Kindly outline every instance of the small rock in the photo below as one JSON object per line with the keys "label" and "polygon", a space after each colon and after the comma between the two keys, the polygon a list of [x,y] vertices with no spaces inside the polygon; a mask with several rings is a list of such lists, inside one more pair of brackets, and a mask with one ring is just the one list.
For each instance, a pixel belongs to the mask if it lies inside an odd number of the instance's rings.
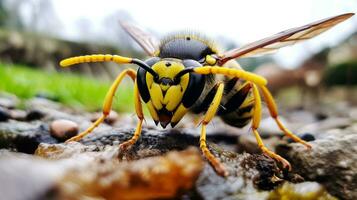
{"label": "small rock", "polygon": [[110,125],[114,124],[117,120],[119,116],[117,112],[112,110],[108,116],[106,117],[105,122],[106,123]]}
{"label": "small rock", "polygon": [[12,109],[16,107],[19,103],[20,102],[18,98],[14,95],[9,93],[4,92],[0,92],[0,107],[6,107],[4,108]]}
{"label": "small rock", "polygon": [[350,116],[352,120],[357,121],[357,108],[351,108],[349,112],[349,116]]}
{"label": "small rock", "polygon": [[0,107],[4,107],[9,109],[13,109],[16,105],[11,99],[4,98],[0,98]]}
{"label": "small rock", "polygon": [[[100,165],[90,165],[82,169],[78,168],[68,173],[60,182],[59,187],[64,199],[79,199],[91,197],[95,197],[99,199],[174,199],[181,196],[183,192],[193,187],[198,176],[203,169],[204,163],[198,150],[191,148],[180,152],[173,151],[161,156],[147,158],[129,162],[116,162],[112,160],[108,160],[102,159]],[[78,186],[82,187],[73,187],[73,185]]]}
{"label": "small rock", "polygon": [[34,96],[37,98],[41,98],[46,99],[57,102],[59,101],[59,97],[56,96],[52,94],[41,92],[38,93]]}
{"label": "small rock", "polygon": [[339,128],[339,129],[348,127],[352,122],[353,121],[349,118],[343,117],[330,117],[330,118],[306,125],[297,130],[296,133],[307,133],[305,132],[314,133],[319,132],[335,128]]}
{"label": "small rock", "polygon": [[[105,119],[104,122],[110,125],[112,125],[117,121],[119,116],[117,112],[112,110],[111,110],[109,114]],[[99,118],[103,115],[102,114],[101,112],[98,112],[92,115],[94,116],[91,117],[91,121],[94,122]]]}
{"label": "small rock", "polygon": [[15,110],[10,110],[10,115],[12,120],[13,119],[17,120],[22,121],[26,120],[27,115],[26,111],[22,110],[21,110],[13,109]]}
{"label": "small rock", "polygon": [[44,108],[57,110],[61,110],[63,106],[60,104],[56,102],[52,101],[48,99],[42,98],[33,98],[27,101],[26,102],[26,107],[29,108],[38,108],[36,109],[42,108],[40,109]]}
{"label": "small rock", "polygon": [[293,167],[293,170],[302,176],[307,180],[316,181],[324,185],[329,192],[330,193],[335,196],[342,199],[357,199],[357,145],[357,134],[351,134],[346,135],[342,134],[328,134],[330,136],[310,142],[312,149],[308,150],[302,145],[293,143],[286,146],[278,146],[277,152],[285,158],[290,161]]}
{"label": "small rock", "polygon": [[300,138],[308,142],[310,141],[314,141],[315,139],[314,135],[313,135],[309,133],[306,133],[302,135],[301,134]]}
{"label": "small rock", "polygon": [[329,194],[324,187],[319,184],[315,182],[307,182],[295,184],[289,183],[288,182],[271,192],[268,198],[269,200],[286,199],[311,199],[336,200],[338,199],[334,197]]}
{"label": "small rock", "polygon": [[7,121],[10,117],[10,115],[9,110],[5,109],[1,107],[0,108],[0,122],[3,121]]}
{"label": "small rock", "polygon": [[63,141],[72,137],[78,134],[79,127],[78,124],[72,121],[63,119],[53,121],[50,125],[50,129],[51,135],[59,140]]}
{"label": "small rock", "polygon": [[36,121],[32,123],[25,122],[13,120],[9,120],[8,122],[0,122],[0,148],[11,149],[12,151],[16,151],[26,153],[33,154],[37,147],[41,142],[52,144],[54,143],[58,143],[58,141],[50,135],[47,125],[39,121]]}
{"label": "small rock", "polygon": [[35,109],[34,110],[30,110],[27,114],[26,119],[27,120],[29,121],[42,119],[45,115],[42,111]]}
{"label": "small rock", "polygon": [[[310,133],[305,133],[303,134],[298,134],[297,136],[303,140],[307,142],[313,141],[315,140],[315,136]],[[290,138],[288,140],[289,144],[290,143],[294,142],[294,140]]]}

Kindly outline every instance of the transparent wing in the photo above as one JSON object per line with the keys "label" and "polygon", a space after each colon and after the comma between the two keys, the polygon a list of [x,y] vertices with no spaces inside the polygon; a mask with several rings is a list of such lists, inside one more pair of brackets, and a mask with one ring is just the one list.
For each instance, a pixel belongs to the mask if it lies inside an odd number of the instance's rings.
{"label": "transparent wing", "polygon": [[131,24],[121,21],[120,20],[120,24],[123,29],[141,46],[148,55],[153,56],[154,56],[155,51],[158,49],[158,43],[156,39],[151,35],[145,32],[139,28]]}
{"label": "transparent wing", "polygon": [[221,65],[229,60],[237,58],[248,57],[272,53],[283,47],[295,44],[295,43],[309,39],[318,35],[331,28],[341,22],[349,18],[354,15],[352,12],[328,18],[311,23],[304,26],[299,27],[286,30],[278,33],[274,35],[260,40],[246,45],[236,49],[229,50],[219,57],[219,62]]}

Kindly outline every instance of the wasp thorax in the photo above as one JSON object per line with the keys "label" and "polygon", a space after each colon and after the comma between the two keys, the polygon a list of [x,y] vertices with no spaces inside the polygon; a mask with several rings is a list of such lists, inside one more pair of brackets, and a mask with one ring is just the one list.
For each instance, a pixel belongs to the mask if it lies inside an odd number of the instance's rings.
{"label": "wasp thorax", "polygon": [[181,102],[189,81],[189,74],[182,76],[179,80],[175,80],[175,76],[186,67],[179,61],[173,60],[161,60],[153,65],[152,69],[157,73],[158,77],[154,77],[149,73],[146,74],[146,80],[149,91],[152,104],[158,115],[160,123],[164,127],[171,122],[171,119]]}

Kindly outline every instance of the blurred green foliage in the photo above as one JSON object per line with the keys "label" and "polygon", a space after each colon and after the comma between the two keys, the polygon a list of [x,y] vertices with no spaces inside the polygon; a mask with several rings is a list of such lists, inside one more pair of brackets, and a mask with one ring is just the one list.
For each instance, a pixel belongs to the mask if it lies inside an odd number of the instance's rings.
{"label": "blurred green foliage", "polygon": [[[54,97],[60,102],[73,107],[79,107],[91,111],[101,109],[105,96],[105,95],[109,88],[111,83],[108,81],[101,81],[99,80],[77,75],[60,73],[55,72],[51,73],[33,69],[24,66],[0,64],[0,91],[5,91],[16,95],[21,98],[27,99],[35,96],[38,94],[45,94],[49,96]],[[128,82],[123,82],[123,85],[120,86],[116,94],[113,107],[115,110],[123,112],[132,111],[134,107],[133,100],[133,84]]]}
{"label": "blurred green foliage", "polygon": [[357,85],[357,60],[353,60],[353,61],[344,62],[330,67],[325,71],[324,77],[324,81],[327,86],[340,85]]}

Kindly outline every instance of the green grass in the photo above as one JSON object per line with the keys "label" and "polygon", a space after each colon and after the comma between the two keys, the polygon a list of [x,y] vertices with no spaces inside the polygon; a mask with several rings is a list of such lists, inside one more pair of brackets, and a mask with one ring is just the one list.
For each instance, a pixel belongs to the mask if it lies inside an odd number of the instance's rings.
{"label": "green grass", "polygon": [[[0,64],[0,91],[4,91],[15,94],[22,99],[27,99],[33,97],[37,94],[42,93],[56,97],[61,102],[72,107],[80,107],[91,111],[100,109],[103,103],[105,95],[110,86],[111,83],[107,81],[102,81],[82,76],[70,74],[63,74],[54,72],[52,73],[17,65]],[[132,84],[128,82],[124,82],[119,88],[116,95],[113,107],[116,111],[127,112],[133,110],[133,99]]]}

